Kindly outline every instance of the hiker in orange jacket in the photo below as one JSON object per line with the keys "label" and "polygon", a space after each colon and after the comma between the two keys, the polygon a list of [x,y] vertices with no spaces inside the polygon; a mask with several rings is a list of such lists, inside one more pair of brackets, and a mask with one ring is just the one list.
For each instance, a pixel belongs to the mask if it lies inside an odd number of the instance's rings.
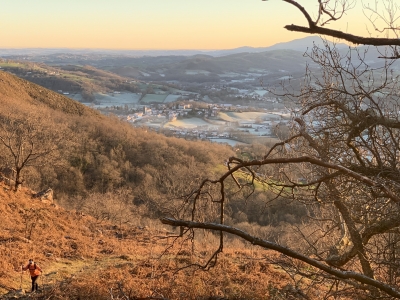
{"label": "hiker in orange jacket", "polygon": [[38,288],[38,284],[36,282],[42,270],[41,269],[32,259],[29,259],[29,260],[28,264],[24,267],[22,267],[22,270],[29,270],[32,282],[32,292],[36,290],[37,292]]}

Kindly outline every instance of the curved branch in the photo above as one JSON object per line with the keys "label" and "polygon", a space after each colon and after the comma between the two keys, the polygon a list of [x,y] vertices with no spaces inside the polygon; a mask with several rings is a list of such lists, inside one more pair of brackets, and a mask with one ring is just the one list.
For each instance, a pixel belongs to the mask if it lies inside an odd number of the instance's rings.
{"label": "curved branch", "polygon": [[[330,36],[336,38],[343,39],[354,44],[359,44],[377,46],[400,46],[400,39],[396,38],[379,38],[363,37],[351,34],[346,33],[342,31],[331,29],[316,25],[316,22],[312,21],[311,17],[304,7],[300,5],[297,1],[291,0],[283,0],[283,1],[292,5],[299,9],[306,19],[308,23],[308,27],[300,26],[292,24],[290,25],[286,25],[284,28],[290,31],[300,32],[304,33],[313,34],[325,35]],[[330,20],[334,20],[340,19],[340,17],[336,18],[324,9],[322,11],[330,16]],[[399,58],[398,54],[397,56],[391,57],[393,59]],[[319,14],[321,14],[321,8],[320,4],[320,10]]]}
{"label": "curved branch", "polygon": [[396,298],[400,298],[400,292],[391,286],[371,278],[362,274],[351,271],[345,271],[334,268],[316,260],[295,251],[272,242],[255,237],[239,229],[221,224],[211,223],[204,223],[180,220],[169,218],[161,218],[161,223],[173,226],[181,226],[189,228],[196,228],[220,231],[232,234],[238,236],[251,243],[262,247],[266,249],[274,250],[287,256],[304,262],[338,278],[342,279],[351,280],[374,287]]}
{"label": "curved branch", "polygon": [[[350,42],[354,44],[359,44],[377,46],[400,46],[400,39],[394,38],[377,38],[363,37],[350,34],[340,31],[317,26],[308,27],[300,26],[292,24],[293,25],[286,25],[284,28],[290,31],[300,32],[304,33],[324,35],[330,36],[336,38],[343,39]],[[398,58],[397,56],[392,58]]]}
{"label": "curved branch", "polygon": [[283,0],[283,1],[293,5],[294,6],[300,10],[307,20],[308,23],[310,28],[312,28],[316,26],[315,24],[316,24],[311,18],[308,12],[307,12],[303,6],[302,6],[297,2],[293,0]]}

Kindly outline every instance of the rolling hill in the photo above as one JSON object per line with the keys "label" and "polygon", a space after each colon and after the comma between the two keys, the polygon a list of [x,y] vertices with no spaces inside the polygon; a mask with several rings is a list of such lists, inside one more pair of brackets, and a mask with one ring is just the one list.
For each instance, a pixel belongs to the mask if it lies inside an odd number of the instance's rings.
{"label": "rolling hill", "polygon": [[1,70],[9,72],[19,77],[40,85],[55,92],[63,94],[74,94],[79,93],[88,102],[94,101],[93,93],[119,91],[138,92],[137,84],[126,78],[113,73],[98,69],[92,66],[86,65],[71,65],[51,66],[41,63],[35,63],[24,61],[14,61],[10,60],[4,61],[0,61],[0,66]]}
{"label": "rolling hill", "polygon": [[287,72],[291,73],[296,72],[303,71],[307,60],[303,56],[302,52],[291,50],[274,50],[257,53],[239,53],[216,57],[204,54],[187,57],[164,57],[163,59],[147,58],[151,63],[147,64],[143,64],[139,58],[122,58],[119,60],[115,59],[113,67],[103,66],[98,67],[122,76],[138,78],[142,80],[164,81],[173,80],[181,82],[195,82],[200,83],[205,81],[212,82],[219,82],[223,76],[246,76],[250,73],[267,74],[278,74],[282,72]]}
{"label": "rolling hill", "polygon": [[70,99],[69,98],[58,93],[53,92],[43,87],[26,80],[22,79],[7,72],[0,72],[0,103],[6,106],[13,105],[20,106],[24,106],[24,104],[30,104],[44,108],[49,108],[69,114],[83,116],[95,116],[99,117],[99,113],[91,109],[84,105]]}
{"label": "rolling hill", "polygon": [[[311,47],[315,38],[320,40],[319,36],[266,48],[259,48],[243,47],[238,49],[209,52],[200,51],[196,54],[191,55],[161,54],[157,56],[135,56],[125,52],[117,54],[111,52],[100,53],[95,51],[91,54],[83,52],[54,53],[40,56],[36,54],[21,56],[8,56],[13,59],[33,61],[46,64],[66,73],[65,79],[72,80],[74,90],[85,89],[90,91],[90,86],[94,89],[99,90],[99,85],[112,90],[112,83],[128,78],[145,81],[159,81],[218,82],[221,75],[232,74],[239,76],[249,73],[278,73],[284,70],[288,72],[295,72],[304,68],[306,61],[303,55],[306,49],[299,51],[303,46],[307,45]],[[135,87],[120,84],[120,89],[138,91]],[[100,76],[93,77],[95,73],[100,74],[99,70],[106,71]],[[52,86],[45,86],[57,91],[55,82]],[[36,79],[35,83],[44,84]]]}

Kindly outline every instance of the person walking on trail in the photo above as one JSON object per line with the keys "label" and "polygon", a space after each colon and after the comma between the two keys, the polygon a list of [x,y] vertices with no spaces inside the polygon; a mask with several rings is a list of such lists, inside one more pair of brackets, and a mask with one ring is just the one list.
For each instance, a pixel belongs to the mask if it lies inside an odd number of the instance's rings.
{"label": "person walking on trail", "polygon": [[41,269],[32,259],[29,259],[29,261],[27,265],[26,266],[22,266],[22,271],[29,270],[32,282],[32,292],[37,291],[38,291],[38,283],[36,282],[42,270]]}

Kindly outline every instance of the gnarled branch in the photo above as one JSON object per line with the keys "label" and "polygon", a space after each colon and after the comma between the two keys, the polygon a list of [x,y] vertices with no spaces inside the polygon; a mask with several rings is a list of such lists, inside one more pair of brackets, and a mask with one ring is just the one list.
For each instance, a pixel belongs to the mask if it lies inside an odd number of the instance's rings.
{"label": "gnarled branch", "polygon": [[238,236],[251,243],[262,247],[266,249],[274,250],[287,256],[304,262],[314,267],[338,278],[346,280],[353,280],[376,288],[396,298],[400,298],[400,292],[391,286],[371,278],[362,274],[351,271],[343,271],[330,266],[324,263],[311,258],[295,251],[272,242],[255,237],[239,229],[226,225],[214,223],[205,223],[172,219],[173,218],[161,218],[161,223],[173,226],[181,226],[189,228],[193,228],[213,230],[229,233]]}
{"label": "gnarled branch", "polygon": [[336,38],[343,39],[350,42],[354,44],[359,44],[377,46],[400,46],[400,39],[384,38],[379,38],[363,37],[351,34],[346,33],[338,30],[335,30],[317,26],[308,27],[300,26],[292,24],[293,25],[286,25],[284,28],[290,31],[302,32],[304,33],[324,35],[330,36]]}

